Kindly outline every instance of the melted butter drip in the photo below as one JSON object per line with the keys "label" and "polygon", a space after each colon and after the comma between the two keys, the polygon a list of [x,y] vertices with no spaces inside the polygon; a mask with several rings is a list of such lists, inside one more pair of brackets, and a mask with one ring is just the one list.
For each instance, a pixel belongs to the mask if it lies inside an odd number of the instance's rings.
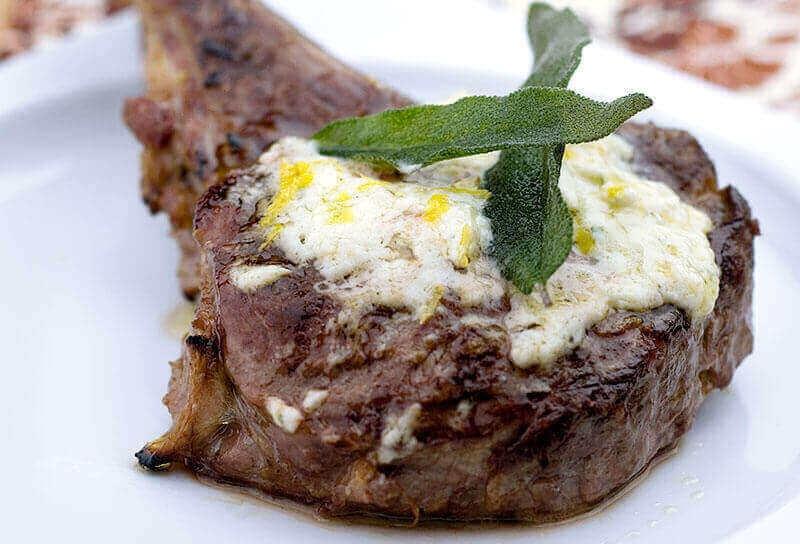
{"label": "melted butter drip", "polygon": [[296,197],[300,190],[310,186],[313,181],[314,175],[311,165],[307,162],[300,161],[292,164],[282,161],[279,171],[279,185],[277,190],[260,221],[260,226],[271,231],[266,236],[265,245],[269,245],[278,235],[282,227],[277,224],[277,218],[287,205]]}

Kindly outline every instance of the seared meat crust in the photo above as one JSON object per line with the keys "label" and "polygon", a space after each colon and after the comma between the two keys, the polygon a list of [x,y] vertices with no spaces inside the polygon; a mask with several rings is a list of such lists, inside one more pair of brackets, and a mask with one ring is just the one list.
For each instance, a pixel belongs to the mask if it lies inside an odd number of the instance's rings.
{"label": "seared meat crust", "polygon": [[[356,328],[337,323],[338,302],[316,286],[321,278],[313,268],[293,265],[274,247],[261,249],[261,239],[249,229],[257,219],[255,203],[236,196],[255,179],[248,171],[236,172],[201,198],[195,219],[195,234],[203,255],[203,288],[199,308],[182,358],[175,363],[166,402],[175,422],[171,430],[136,454],[143,465],[158,469],[176,461],[204,476],[312,505],[325,515],[367,514],[406,519],[497,519],[545,522],[567,518],[595,507],[631,482],[660,452],[672,448],[687,430],[706,394],[729,383],[736,367],[752,349],[751,312],[754,222],[746,202],[734,188],[718,189],[714,168],[697,142],[685,132],[628,124],[619,132],[635,146],[635,163],[641,172],[672,187],[684,200],[704,210],[715,223],[709,238],[722,272],[720,294],[714,310],[703,325],[693,325],[681,309],[668,305],[644,312],[615,312],[590,329],[580,346],[548,368],[518,369],[509,362],[509,340],[503,328],[462,325],[460,304],[445,297],[444,309],[422,325],[410,315],[383,308],[364,316]],[[386,421],[418,403],[421,407],[414,447],[389,463],[379,463],[377,453]],[[309,388],[328,390],[328,399],[291,434],[274,424],[265,410],[265,398],[275,396],[298,408]],[[227,280],[232,263],[279,263],[292,273],[269,287],[245,294]],[[477,312],[496,317],[509,310],[506,302]]]}
{"label": "seared meat crust", "polygon": [[147,96],[129,100],[124,109],[125,121],[145,148],[142,157],[142,196],[153,212],[166,211],[183,255],[179,273],[184,292],[192,298],[198,291],[199,265],[197,249],[190,233],[195,202],[207,188],[225,178],[229,170],[250,165],[274,141],[285,135],[308,136],[332,120],[343,117],[358,116],[408,104],[407,99],[332,58],[257,0],[136,0],[143,22],[146,56]]}

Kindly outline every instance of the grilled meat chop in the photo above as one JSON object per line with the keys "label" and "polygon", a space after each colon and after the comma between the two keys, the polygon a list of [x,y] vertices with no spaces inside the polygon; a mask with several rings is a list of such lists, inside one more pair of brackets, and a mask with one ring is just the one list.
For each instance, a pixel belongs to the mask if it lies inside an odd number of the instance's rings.
{"label": "grilled meat chop", "polygon": [[[706,393],[728,384],[738,363],[751,351],[750,305],[752,281],[752,239],[756,230],[745,201],[733,188],[717,189],[713,167],[694,139],[685,133],[629,124],[620,132],[636,146],[638,167],[652,179],[662,181],[710,216],[716,225],[709,237],[722,273],[720,294],[713,314],[698,329],[680,309],[669,305],[643,312],[616,312],[594,326],[576,349],[546,369],[519,370],[509,361],[509,340],[504,330],[461,324],[464,308],[445,298],[443,311],[423,324],[407,313],[382,308],[365,315],[354,329],[337,323],[338,301],[314,288],[322,277],[313,267],[294,265],[274,245],[264,249],[249,229],[257,219],[256,199],[246,188],[257,181],[250,171],[236,173],[204,195],[197,210],[195,235],[203,250],[203,288],[199,308],[181,360],[175,362],[166,403],[175,421],[171,430],[136,454],[142,464],[155,469],[177,461],[202,475],[316,506],[325,515],[368,514],[411,519],[507,519],[543,522],[562,519],[589,510],[625,486],[661,452],[672,448],[689,427]],[[413,452],[386,465],[376,456],[388,421],[419,405]],[[269,419],[263,400],[273,396],[300,407],[308,389],[326,390],[328,399],[291,434]],[[279,264],[292,272],[270,287],[247,293],[234,287],[228,276],[231,267],[241,262]],[[346,360],[331,366],[331,356],[344,350]]]}
{"label": "grilled meat chop", "polygon": [[197,294],[199,273],[197,247],[191,235],[193,211],[198,199],[208,187],[224,179],[230,170],[249,165],[276,140],[285,135],[309,136],[333,119],[364,115],[407,104],[407,99],[332,58],[256,0],[136,0],[143,21],[146,56],[147,96],[129,100],[124,107],[124,119],[144,147],[142,162],[142,196],[153,212],[164,211],[169,215],[174,234],[182,253],[179,275],[184,292],[192,298]]}
{"label": "grilled meat chop", "polygon": [[[619,133],[634,145],[636,167],[647,177],[667,184],[687,202],[705,211],[715,224],[709,238],[721,271],[720,292],[713,314],[695,326],[683,311],[669,304],[644,312],[616,311],[590,329],[578,347],[546,368],[520,369],[509,362],[509,340],[504,330],[462,324],[465,309],[445,298],[442,310],[424,324],[402,312],[379,308],[362,317],[356,329],[337,325],[338,300],[314,288],[321,276],[313,267],[292,264],[279,249],[244,235],[258,218],[255,170],[236,171],[205,193],[196,208],[195,237],[202,249],[202,290],[198,309],[181,358],[175,362],[165,402],[174,420],[171,430],[136,453],[142,465],[157,470],[178,462],[202,476],[315,506],[323,515],[367,514],[405,519],[505,519],[544,522],[563,519],[590,510],[626,486],[662,452],[673,447],[690,426],[701,402],[711,390],[728,385],[738,364],[751,350],[752,240],[758,229],[744,200],[734,188],[718,188],[714,168],[696,141],[685,132],[628,124]],[[145,193],[154,207],[170,210],[178,232],[187,237],[192,199],[225,170],[249,160],[284,131],[306,134],[325,119],[404,102],[400,96],[377,88],[336,63],[323,79],[306,74],[329,60],[265,10],[248,3],[207,1],[144,4],[152,98],[128,104],[128,119],[148,147],[145,153]],[[309,389],[327,390],[328,399],[291,433],[272,422],[263,401],[272,396],[299,407]],[[418,407],[413,448],[387,463],[375,458],[388,420]],[[228,276],[232,264],[241,262],[283,265],[292,272],[271,287],[247,293],[233,287]],[[165,53],[178,57],[192,85],[169,84],[170,94],[154,94],[153,70]],[[280,113],[269,124],[238,122],[236,135],[248,138],[228,163],[227,123],[249,118],[254,110]],[[294,102],[277,88],[312,94],[325,104],[324,115],[308,115],[307,102]],[[215,72],[221,73],[228,99],[219,88],[196,85]],[[207,38],[225,45],[214,54],[195,54]],[[237,65],[250,49],[271,62]],[[291,37],[292,55],[278,48],[275,32]],[[341,86],[349,90],[346,107],[330,106]],[[331,352],[345,347],[349,357],[331,366]],[[224,25],[247,29],[239,35]]]}

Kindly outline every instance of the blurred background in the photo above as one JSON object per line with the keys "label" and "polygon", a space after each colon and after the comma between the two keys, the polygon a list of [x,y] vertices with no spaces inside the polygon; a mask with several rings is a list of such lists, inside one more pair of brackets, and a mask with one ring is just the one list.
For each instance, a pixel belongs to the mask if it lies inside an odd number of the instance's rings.
{"label": "blurred background", "polygon": [[[590,24],[597,39],[609,41],[673,67],[795,115],[800,116],[800,0],[550,0],[553,4],[571,7]],[[31,48],[57,47],[59,37],[101,23],[102,19],[127,7],[131,0],[0,0],[0,62]],[[489,4],[496,10],[525,10],[530,0],[470,0]]]}
{"label": "blurred background", "polygon": [[84,25],[95,24],[106,16],[126,7],[132,2],[128,0],[0,0],[0,62],[33,47],[46,47],[54,44],[54,40],[62,36],[81,29]]}

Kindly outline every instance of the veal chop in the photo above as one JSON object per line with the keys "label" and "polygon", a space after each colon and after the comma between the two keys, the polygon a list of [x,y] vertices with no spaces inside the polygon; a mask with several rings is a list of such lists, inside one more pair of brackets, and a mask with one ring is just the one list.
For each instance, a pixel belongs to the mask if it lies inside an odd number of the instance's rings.
{"label": "veal chop", "polygon": [[[685,433],[706,393],[728,384],[738,363],[751,351],[752,238],[758,232],[747,205],[735,189],[718,187],[714,168],[696,141],[684,132],[631,123],[600,144],[575,147],[565,155],[566,191],[590,190],[597,178],[617,179],[602,216],[610,220],[625,207],[644,222],[652,220],[655,205],[638,198],[654,190],[675,222],[652,241],[690,244],[656,264],[697,288],[678,294],[658,282],[648,282],[641,294],[655,303],[645,309],[629,309],[620,301],[605,309],[615,282],[590,279],[582,304],[553,288],[525,299],[500,279],[485,253],[489,238],[482,229],[482,189],[469,161],[452,163],[427,179],[384,180],[366,167],[316,156],[301,140],[281,140],[253,167],[233,173],[202,196],[193,222],[202,262],[200,303],[181,359],[173,364],[173,374],[165,401],[173,417],[173,428],[136,454],[143,465],[156,470],[177,462],[204,476],[312,505],[327,515],[364,514],[413,519],[509,519],[546,522],[585,512],[622,488]],[[615,250],[603,245],[600,226],[590,245],[579,240],[562,270],[577,277]],[[427,226],[437,233],[462,235],[451,253],[448,243],[459,236],[442,236],[443,249],[427,269],[422,238],[406,239],[402,233]],[[585,317],[591,323],[552,344],[535,341],[543,323],[575,326],[565,315]],[[361,204],[377,197],[404,209],[383,223],[364,224]],[[346,241],[357,238],[387,257],[353,264]],[[314,193],[334,171],[355,188],[351,193]],[[243,5],[208,1],[235,22]],[[281,229],[264,230],[264,217],[285,213]],[[428,209],[439,193],[449,195],[451,207]],[[624,256],[643,269],[649,265],[645,254]],[[249,3],[263,25],[272,15]],[[386,288],[370,289],[374,277],[387,278]],[[467,301],[473,280],[486,287]],[[681,268],[696,253],[699,265]],[[603,316],[591,320],[596,304]],[[202,46],[203,33],[191,37]],[[271,78],[269,70],[253,77]]]}

